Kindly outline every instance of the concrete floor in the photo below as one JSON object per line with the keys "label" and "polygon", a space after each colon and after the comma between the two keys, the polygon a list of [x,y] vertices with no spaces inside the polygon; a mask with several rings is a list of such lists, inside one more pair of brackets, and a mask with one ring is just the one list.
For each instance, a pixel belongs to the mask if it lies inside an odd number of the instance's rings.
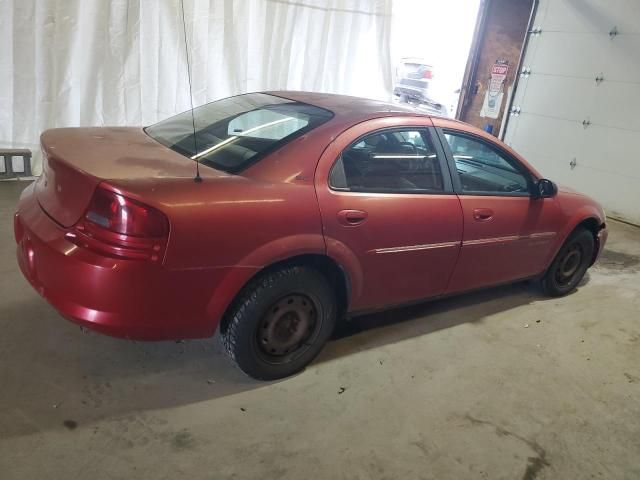
{"label": "concrete floor", "polygon": [[22,183],[0,183],[0,479],[243,479],[530,479],[640,478],[640,229],[610,221],[611,236],[605,255],[576,292],[562,299],[544,299],[524,283],[358,319],[333,340],[313,365],[297,377],[274,383],[255,383],[230,366],[217,339],[179,343],[135,343],[82,332],[62,318],[25,283],[15,264],[11,217]]}

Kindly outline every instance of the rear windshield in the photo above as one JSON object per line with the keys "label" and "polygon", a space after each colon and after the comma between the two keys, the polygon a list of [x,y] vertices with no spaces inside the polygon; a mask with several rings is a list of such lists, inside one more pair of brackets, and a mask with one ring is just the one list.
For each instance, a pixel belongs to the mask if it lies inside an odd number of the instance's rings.
{"label": "rear windshield", "polygon": [[322,124],[332,118],[332,112],[310,105],[263,93],[253,93],[228,98],[213,102],[194,109],[195,127],[195,139],[191,110],[187,111],[167,119],[145,129],[146,133],[160,143],[187,157],[217,169],[229,172],[238,172],[284,144]]}

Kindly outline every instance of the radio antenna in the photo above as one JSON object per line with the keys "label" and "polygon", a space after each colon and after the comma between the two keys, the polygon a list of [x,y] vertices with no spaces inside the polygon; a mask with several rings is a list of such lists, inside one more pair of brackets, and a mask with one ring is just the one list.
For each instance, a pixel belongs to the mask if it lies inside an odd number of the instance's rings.
{"label": "radio antenna", "polygon": [[188,80],[189,86],[189,93],[191,108],[191,114],[193,131],[194,153],[194,157],[196,164],[196,174],[194,180],[197,183],[202,182],[199,170],[198,149],[196,133],[195,119],[193,97],[192,86],[191,71],[189,57],[189,52],[186,29],[186,25],[184,9],[184,0],[181,0],[181,7],[183,28],[187,67]]}

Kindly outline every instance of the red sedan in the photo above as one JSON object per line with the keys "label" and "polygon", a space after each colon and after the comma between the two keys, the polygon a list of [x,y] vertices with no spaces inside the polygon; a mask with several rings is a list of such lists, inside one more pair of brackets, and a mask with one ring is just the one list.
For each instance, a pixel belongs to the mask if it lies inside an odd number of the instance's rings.
{"label": "red sedan", "polygon": [[81,325],[113,336],[149,340],[209,337],[219,328],[229,355],[247,375],[261,379],[281,378],[303,369],[319,353],[341,317],[529,278],[538,278],[548,295],[564,295],[573,290],[601,251],[607,236],[604,211],[594,200],[546,180],[517,153],[493,137],[465,123],[422,115],[390,104],[344,96],[298,92],[250,93],[213,102],[146,128],[77,128],[49,130],[43,133],[44,174],[22,194],[14,222],[18,261],[26,278],[63,316]]}

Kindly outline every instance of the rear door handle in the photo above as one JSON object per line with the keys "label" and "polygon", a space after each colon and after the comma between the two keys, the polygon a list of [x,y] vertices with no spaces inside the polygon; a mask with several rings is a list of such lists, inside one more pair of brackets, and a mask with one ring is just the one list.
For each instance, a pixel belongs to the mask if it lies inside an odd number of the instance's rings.
{"label": "rear door handle", "polygon": [[493,210],[486,208],[479,208],[473,210],[473,216],[474,220],[479,221],[487,221],[493,218],[494,213]]}
{"label": "rear door handle", "polygon": [[352,210],[348,209],[339,211],[337,215],[339,221],[342,225],[349,226],[356,226],[361,224],[368,218],[368,213],[364,211],[358,210]]}

